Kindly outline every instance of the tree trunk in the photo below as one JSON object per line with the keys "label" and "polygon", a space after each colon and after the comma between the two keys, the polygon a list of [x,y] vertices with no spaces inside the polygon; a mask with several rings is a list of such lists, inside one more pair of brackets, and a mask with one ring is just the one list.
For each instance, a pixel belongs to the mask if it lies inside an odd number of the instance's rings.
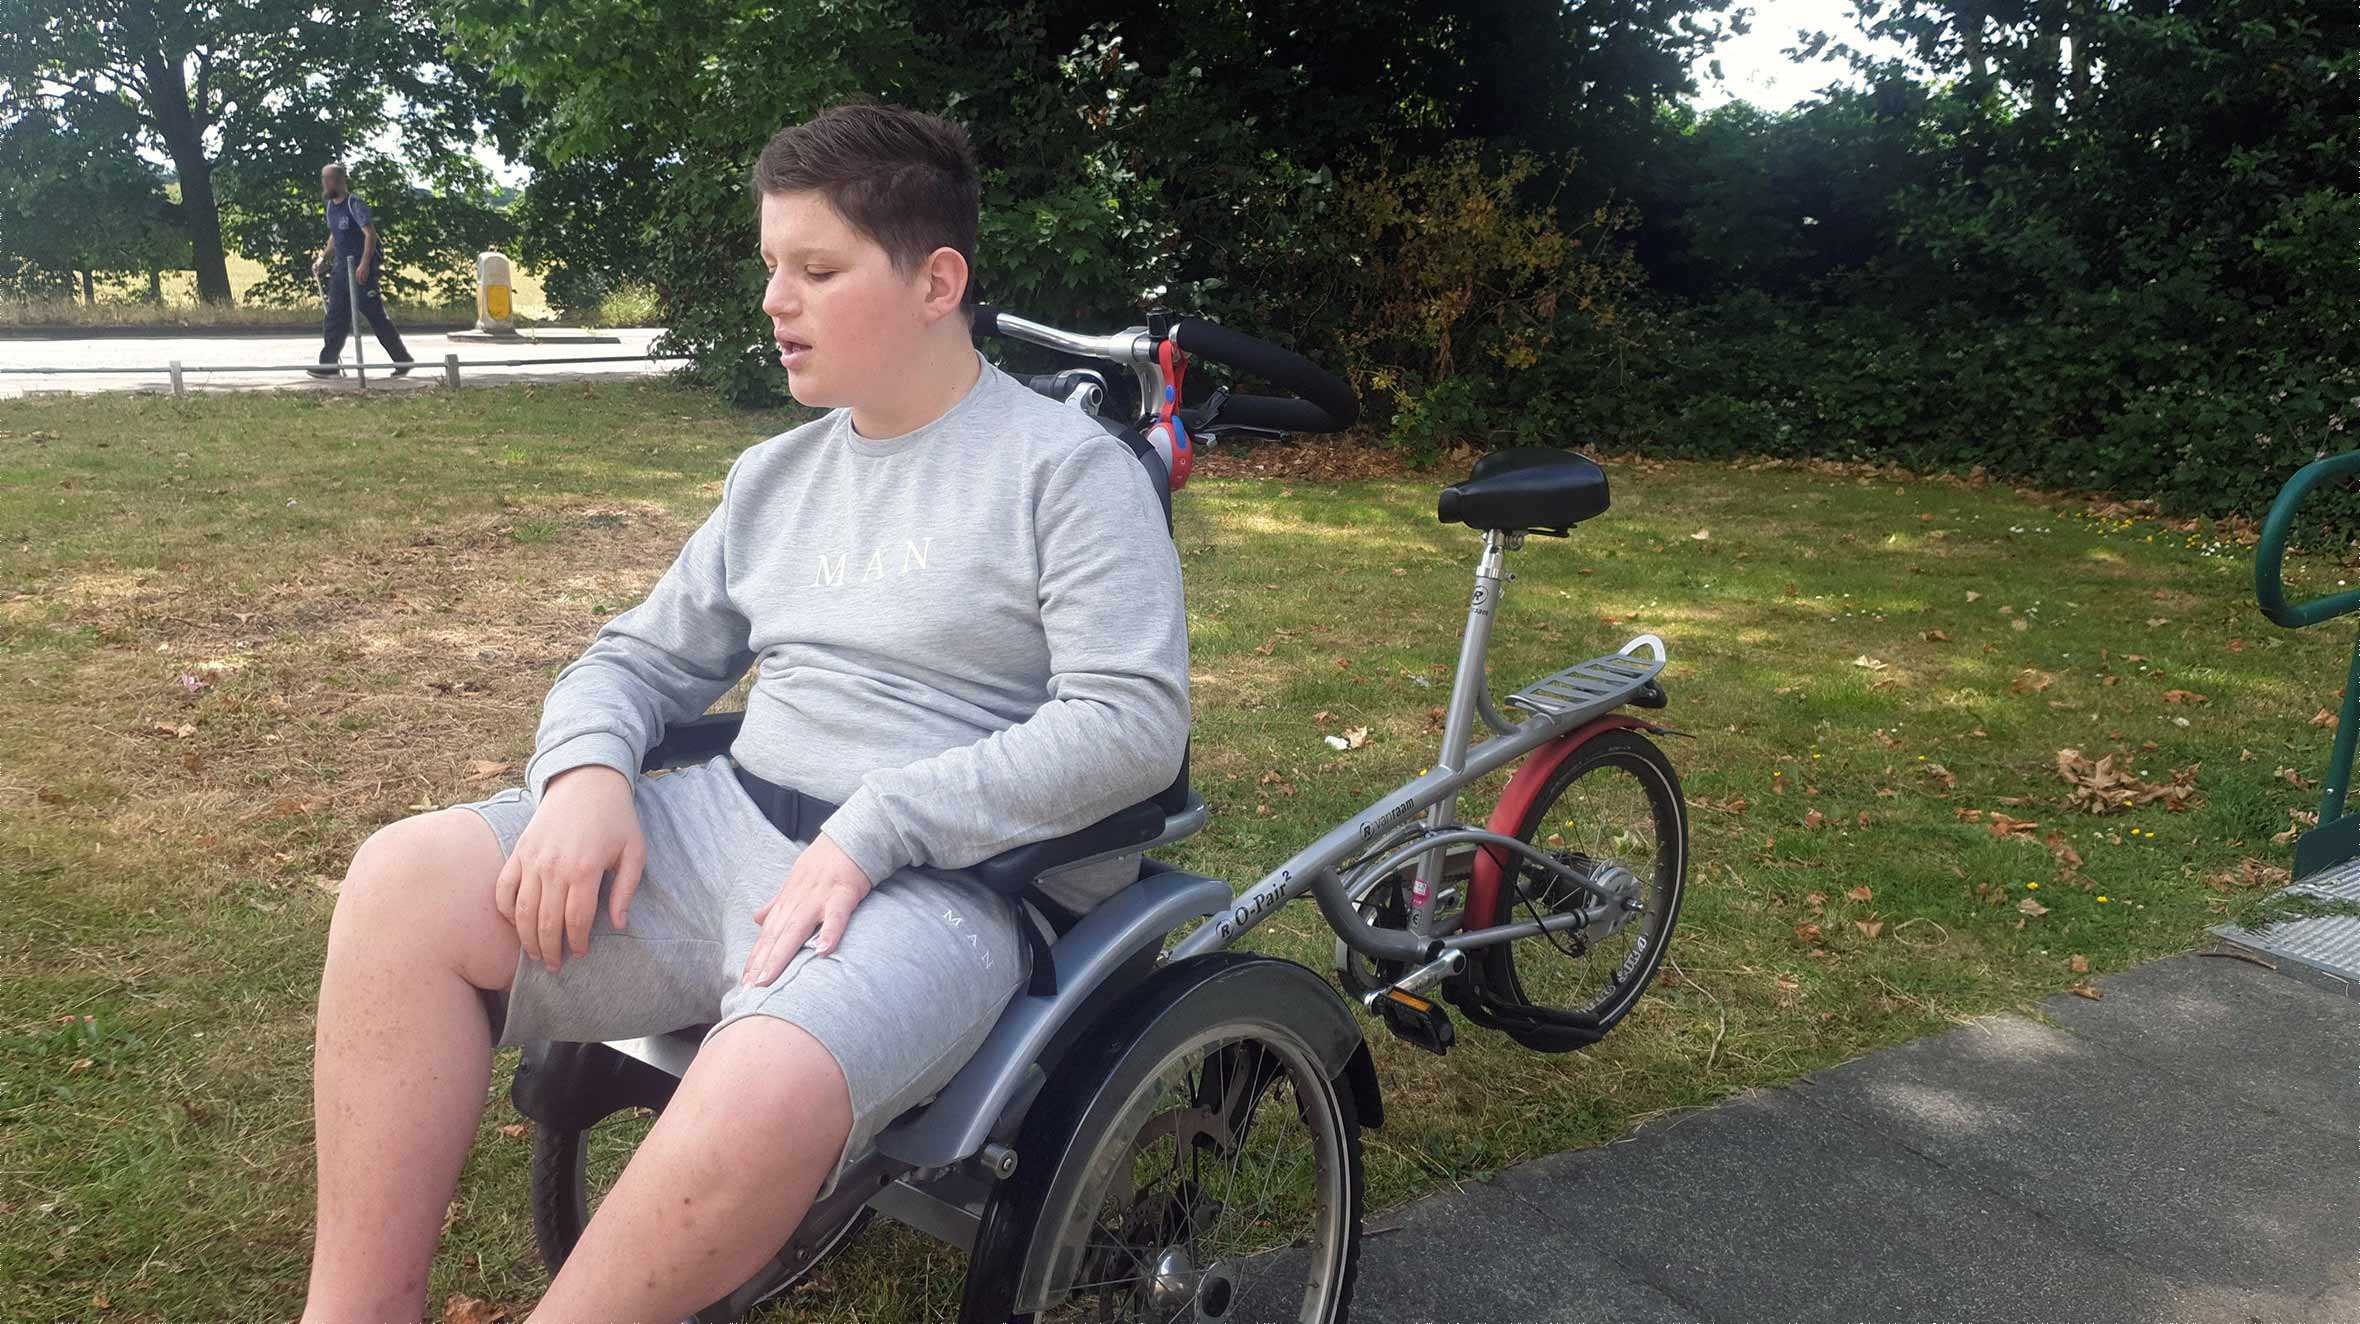
{"label": "tree trunk", "polygon": [[1960,38],[1963,52],[1968,62],[1971,80],[1979,87],[1987,83],[1989,74],[1988,59],[1984,43],[1985,17],[1980,4],[1960,4],[1957,9],[1955,20]]}
{"label": "tree trunk", "polygon": [[95,296],[93,270],[85,266],[80,273],[82,289],[85,305],[89,307],[95,307]]}
{"label": "tree trunk", "polygon": [[164,301],[160,282],[160,270],[151,264],[148,270],[148,298],[151,303],[160,307]]}
{"label": "tree trunk", "polygon": [[160,53],[143,60],[143,69],[151,99],[150,111],[172,157],[181,187],[181,218],[191,241],[198,296],[202,302],[225,305],[233,301],[226,269],[226,251],[222,240],[218,206],[212,185],[210,163],[204,153],[203,128],[191,106],[179,57]]}
{"label": "tree trunk", "polygon": [[2065,25],[2064,7],[2060,0],[2049,0],[2035,8],[2036,33],[2031,43],[2032,71],[2032,102],[2044,112],[2053,113],[2057,107],[2057,96],[2063,56],[2062,37]]}
{"label": "tree trunk", "polygon": [[2071,21],[2071,65],[2068,86],[2068,105],[2077,105],[2084,101],[2089,90],[2095,35],[2094,26],[2089,20],[2088,6],[2086,0],[2075,6]]}

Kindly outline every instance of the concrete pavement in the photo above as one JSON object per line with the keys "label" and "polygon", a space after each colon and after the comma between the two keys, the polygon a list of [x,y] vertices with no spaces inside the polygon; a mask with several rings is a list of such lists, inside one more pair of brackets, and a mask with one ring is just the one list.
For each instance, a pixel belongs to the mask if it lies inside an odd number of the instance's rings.
{"label": "concrete pavement", "polygon": [[[113,371],[89,374],[0,373],[0,399],[19,397],[29,392],[170,391],[172,382],[162,370],[175,359],[184,365],[184,381],[188,390],[356,390],[354,376],[323,380],[297,373],[259,370],[262,366],[316,362],[321,341],[314,336],[110,336],[69,339],[0,339],[0,369],[103,367]],[[379,371],[390,367],[372,336],[367,343],[368,389],[430,389],[443,384],[442,357],[455,353],[464,364],[494,360],[545,360],[577,356],[636,355],[626,362],[462,368],[462,384],[621,376],[647,376],[681,366],[675,362],[654,362],[645,357],[662,328],[632,328],[606,331],[620,343],[575,345],[454,343],[443,332],[404,333],[405,343],[420,366],[399,382]],[[221,367],[228,371],[198,372],[200,367]],[[348,369],[353,350],[344,351]]]}
{"label": "concrete pavement", "polygon": [[1353,1316],[1362,1322],[1537,1321],[1687,1324],[2360,1324],[2360,1003],[2241,960],[2182,955],[2101,981],[2102,1001],[2060,995],[2041,1007],[2050,1021],[1998,1016],[1683,1116],[1658,1120],[1619,1143],[1536,1160],[1483,1182],[1371,1216]]}

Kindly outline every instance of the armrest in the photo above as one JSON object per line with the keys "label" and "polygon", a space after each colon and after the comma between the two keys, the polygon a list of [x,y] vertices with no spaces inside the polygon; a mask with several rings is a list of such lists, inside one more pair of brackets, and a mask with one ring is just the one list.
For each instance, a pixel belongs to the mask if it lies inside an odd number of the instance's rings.
{"label": "armrest", "polygon": [[1012,849],[960,870],[929,870],[945,876],[970,879],[1002,895],[1019,895],[1039,877],[1052,871],[1092,858],[1146,847],[1164,839],[1174,822],[1188,819],[1190,811],[1202,815],[1202,801],[1190,794],[1187,809],[1178,815],[1168,813],[1160,798],[1132,805],[1078,832]]}
{"label": "armrest", "polygon": [[739,732],[745,714],[740,710],[710,713],[690,721],[673,725],[667,729],[661,741],[647,752],[640,767],[643,773],[701,763],[729,750]]}

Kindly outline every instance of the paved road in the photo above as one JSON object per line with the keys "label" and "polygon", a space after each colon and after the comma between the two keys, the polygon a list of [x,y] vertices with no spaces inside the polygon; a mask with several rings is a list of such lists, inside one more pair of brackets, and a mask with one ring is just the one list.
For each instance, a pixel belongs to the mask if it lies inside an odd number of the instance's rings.
{"label": "paved road", "polygon": [[1623,1142],[1534,1161],[1477,1184],[1370,1217],[1353,1317],[1362,1324],[1494,1321],[1636,1324],[2353,1324],[2360,1319],[2360,1002],[2237,960],[2186,956],[2160,961],[2103,981],[2101,1002],[2066,995],[2043,1005],[2055,1025],[2015,1016],[1995,1017],[1704,1110],[1650,1124]]}
{"label": "paved road", "polygon": [[[321,345],[318,335],[299,336],[116,337],[54,340],[0,339],[0,368],[102,367],[121,369],[101,374],[29,374],[0,371],[0,398],[15,398],[32,391],[170,391],[170,380],[161,370],[176,359],[188,367],[229,367],[232,371],[184,373],[189,390],[277,389],[353,391],[356,379],[320,380],[297,373],[252,370],[266,365],[291,365],[315,362]],[[432,389],[443,384],[442,358],[455,352],[462,362],[609,355],[645,355],[661,328],[632,328],[609,331],[621,343],[513,345],[450,341],[443,333],[405,334],[404,340],[421,367],[398,382],[379,374],[383,353],[372,337],[368,344],[368,389]],[[633,361],[516,368],[463,368],[462,383],[474,384],[598,376],[645,376],[679,366],[639,358]],[[344,359],[349,366],[353,352],[348,344]]]}

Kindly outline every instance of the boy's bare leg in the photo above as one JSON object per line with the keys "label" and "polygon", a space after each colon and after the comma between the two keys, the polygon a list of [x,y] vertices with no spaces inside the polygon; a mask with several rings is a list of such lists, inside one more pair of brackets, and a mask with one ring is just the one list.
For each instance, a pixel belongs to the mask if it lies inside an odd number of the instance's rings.
{"label": "boy's bare leg", "polygon": [[370,838],[356,854],[338,898],[321,986],[314,1070],[318,1190],[316,1241],[304,1318],[307,1324],[382,1324],[420,1320],[431,1262],[443,1221],[483,1108],[491,1063],[491,1032],[479,990],[508,988],[520,950],[513,927],[497,911],[494,885],[504,860],[493,832],[475,813],[453,808],[392,824]]}
{"label": "boy's bare leg", "polygon": [[842,1153],[852,1125],[846,1080],[831,1054],[799,1026],[757,1014],[731,1023],[703,1046],[668,1104],[604,1200],[529,1324],[613,1324],[617,1321],[678,1321],[740,1286],[785,1243]]}

